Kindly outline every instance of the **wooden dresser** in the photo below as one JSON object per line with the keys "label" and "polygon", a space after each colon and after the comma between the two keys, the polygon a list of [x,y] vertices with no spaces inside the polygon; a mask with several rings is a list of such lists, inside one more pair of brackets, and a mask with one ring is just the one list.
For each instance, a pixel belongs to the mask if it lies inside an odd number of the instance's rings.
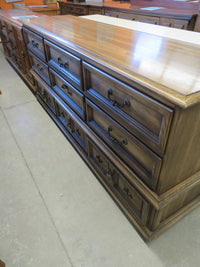
{"label": "wooden dresser", "polygon": [[34,77],[36,85],[36,97],[41,104],[61,130],[128,218],[145,240],[150,241],[200,204],[200,93],[199,89],[200,45],[146,33],[109,25],[105,29],[105,24],[71,16],[61,16],[53,17],[43,16],[23,20],[23,33],[31,64],[31,73]]}
{"label": "wooden dresser", "polygon": [[34,13],[23,10],[13,9],[15,10],[5,10],[1,11],[0,16],[0,34],[2,43],[4,50],[5,55],[7,59],[10,63],[21,76],[28,85],[35,91],[34,82],[34,78],[30,72],[30,68],[31,68],[27,51],[26,47],[22,33],[22,23],[15,19],[20,16],[34,16]]}
{"label": "wooden dresser", "polygon": [[183,3],[177,2],[178,3],[173,9],[172,4],[165,5],[165,2],[171,2],[164,0],[160,5],[164,6],[164,8],[152,10],[147,10],[143,9],[150,6],[157,7],[159,1],[154,0],[149,2],[140,0],[139,2],[135,0],[136,4],[132,5],[126,2],[120,2],[105,0],[103,3],[99,2],[92,2],[80,3],[74,2],[74,3],[63,1],[58,1],[60,9],[60,14],[63,15],[68,14],[78,16],[88,15],[95,14],[100,14],[113,17],[116,17],[133,21],[145,22],[146,23],[165,26],[175,28],[181,29],[194,30],[197,16],[198,12],[198,3],[193,3],[192,8],[184,9],[180,7],[183,6]]}

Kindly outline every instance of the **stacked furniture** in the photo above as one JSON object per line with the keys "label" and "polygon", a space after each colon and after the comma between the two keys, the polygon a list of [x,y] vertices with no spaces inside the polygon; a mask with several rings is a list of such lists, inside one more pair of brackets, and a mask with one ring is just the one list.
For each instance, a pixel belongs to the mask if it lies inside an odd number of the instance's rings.
{"label": "stacked furniture", "polygon": [[[22,19],[23,35],[28,52],[31,66],[30,72],[34,77],[36,88],[36,97],[41,104],[61,130],[128,218],[145,240],[150,241],[200,204],[200,138],[199,134],[200,128],[199,68],[200,62],[199,45],[149,34],[110,25],[105,28],[105,24],[71,16],[62,16],[52,17],[44,16],[36,18]],[[1,12],[0,19],[4,21],[4,16]],[[154,43],[154,54],[150,47]],[[186,38],[191,36],[188,32]]]}

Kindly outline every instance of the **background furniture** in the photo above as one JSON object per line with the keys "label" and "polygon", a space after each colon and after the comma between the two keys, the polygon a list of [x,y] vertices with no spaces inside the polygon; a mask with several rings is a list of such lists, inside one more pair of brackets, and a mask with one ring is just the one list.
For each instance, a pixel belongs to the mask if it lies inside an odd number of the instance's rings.
{"label": "background furniture", "polygon": [[194,30],[197,15],[198,11],[197,9],[187,10],[189,9],[181,9],[167,8],[159,10],[150,11],[146,10],[140,10],[145,6],[139,5],[130,6],[130,3],[119,3],[105,0],[103,4],[99,3],[73,3],[58,1],[59,6],[61,15],[68,14],[79,16],[83,15],[98,14],[102,14],[108,16],[116,17],[125,19],[138,21],[147,23],[154,24],[181,29]]}

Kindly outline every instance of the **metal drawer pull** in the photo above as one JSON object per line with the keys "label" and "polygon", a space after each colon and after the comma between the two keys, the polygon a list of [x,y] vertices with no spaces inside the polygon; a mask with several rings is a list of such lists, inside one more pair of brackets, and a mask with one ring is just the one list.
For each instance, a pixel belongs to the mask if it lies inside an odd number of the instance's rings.
{"label": "metal drawer pull", "polygon": [[76,129],[76,132],[78,136],[81,136],[80,130],[78,129]]}
{"label": "metal drawer pull", "polygon": [[38,48],[39,44],[38,43],[34,41],[34,39],[31,40],[31,41],[33,48]]}
{"label": "metal drawer pull", "polygon": [[118,103],[116,100],[112,99],[111,98],[112,93],[113,93],[111,88],[108,88],[107,93],[108,100],[110,101],[112,105],[117,107],[121,109],[122,108],[125,106],[130,106],[130,102],[129,102],[128,98],[125,98],[123,102],[123,104]]}
{"label": "metal drawer pull", "polygon": [[123,188],[123,189],[127,196],[131,199],[133,199],[132,194],[131,196],[130,190],[126,187]]}
{"label": "metal drawer pull", "polygon": [[64,84],[60,87],[62,87],[62,89],[66,90],[69,95],[72,95],[72,93],[69,88],[66,84]]}
{"label": "metal drawer pull", "polygon": [[37,65],[36,65],[39,71],[42,71],[43,69],[43,67],[39,66],[41,65],[37,63]]}
{"label": "metal drawer pull", "polygon": [[63,112],[61,112],[61,115],[64,119],[65,117],[65,113]]}
{"label": "metal drawer pull", "polygon": [[68,122],[67,125],[67,127],[69,127],[71,131],[71,122]]}
{"label": "metal drawer pull", "polygon": [[69,63],[67,60],[63,65],[61,57],[59,55],[57,58],[58,63],[60,67],[68,68],[69,67]]}
{"label": "metal drawer pull", "polygon": [[103,163],[102,159],[101,159],[100,155],[96,155],[96,157],[99,163]]}
{"label": "metal drawer pull", "polygon": [[112,131],[112,128],[109,124],[108,129],[107,131],[110,138],[112,142],[113,142],[120,145],[121,146],[129,144],[128,143],[126,138],[123,138],[122,141],[119,141],[109,133]]}

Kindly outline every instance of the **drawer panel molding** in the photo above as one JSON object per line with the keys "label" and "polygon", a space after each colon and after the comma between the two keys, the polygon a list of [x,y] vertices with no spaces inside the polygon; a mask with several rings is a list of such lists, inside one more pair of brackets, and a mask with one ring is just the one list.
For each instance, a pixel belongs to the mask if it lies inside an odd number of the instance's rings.
{"label": "drawer panel molding", "polygon": [[88,141],[88,155],[89,159],[98,171],[101,176],[107,184],[111,190],[115,193],[115,195],[120,201],[123,205],[134,217],[137,216],[137,217],[143,225],[147,225],[147,220],[148,218],[150,205],[134,187],[134,186],[125,179],[114,165],[101,151],[89,138]]}
{"label": "drawer panel molding", "polygon": [[54,69],[62,76],[74,86],[78,89],[82,91],[82,74],[81,63],[81,59],[77,57],[69,52],[60,48],[52,43],[46,40],[45,41],[45,46],[47,57],[48,64]]}
{"label": "drawer panel molding", "polygon": [[84,120],[85,116],[85,106],[84,95],[69,83],[53,70],[50,67],[50,74],[51,82],[52,86],[55,91],[79,116],[81,116]]}
{"label": "drawer panel molding", "polygon": [[160,154],[164,153],[166,143],[173,114],[173,110],[141,93],[135,88],[133,88],[123,83],[110,75],[104,73],[100,70],[89,64],[84,62],[83,66],[84,74],[84,83],[86,94],[86,96],[102,107],[105,111],[122,124],[125,128],[150,147]]}
{"label": "drawer panel molding", "polygon": [[159,175],[162,161],[160,157],[159,157],[144,145],[132,135],[127,132],[127,131],[90,101],[86,99],[87,121],[89,126],[110,146],[120,158],[126,162],[136,175],[142,179],[149,186],[153,189],[155,189]]}

